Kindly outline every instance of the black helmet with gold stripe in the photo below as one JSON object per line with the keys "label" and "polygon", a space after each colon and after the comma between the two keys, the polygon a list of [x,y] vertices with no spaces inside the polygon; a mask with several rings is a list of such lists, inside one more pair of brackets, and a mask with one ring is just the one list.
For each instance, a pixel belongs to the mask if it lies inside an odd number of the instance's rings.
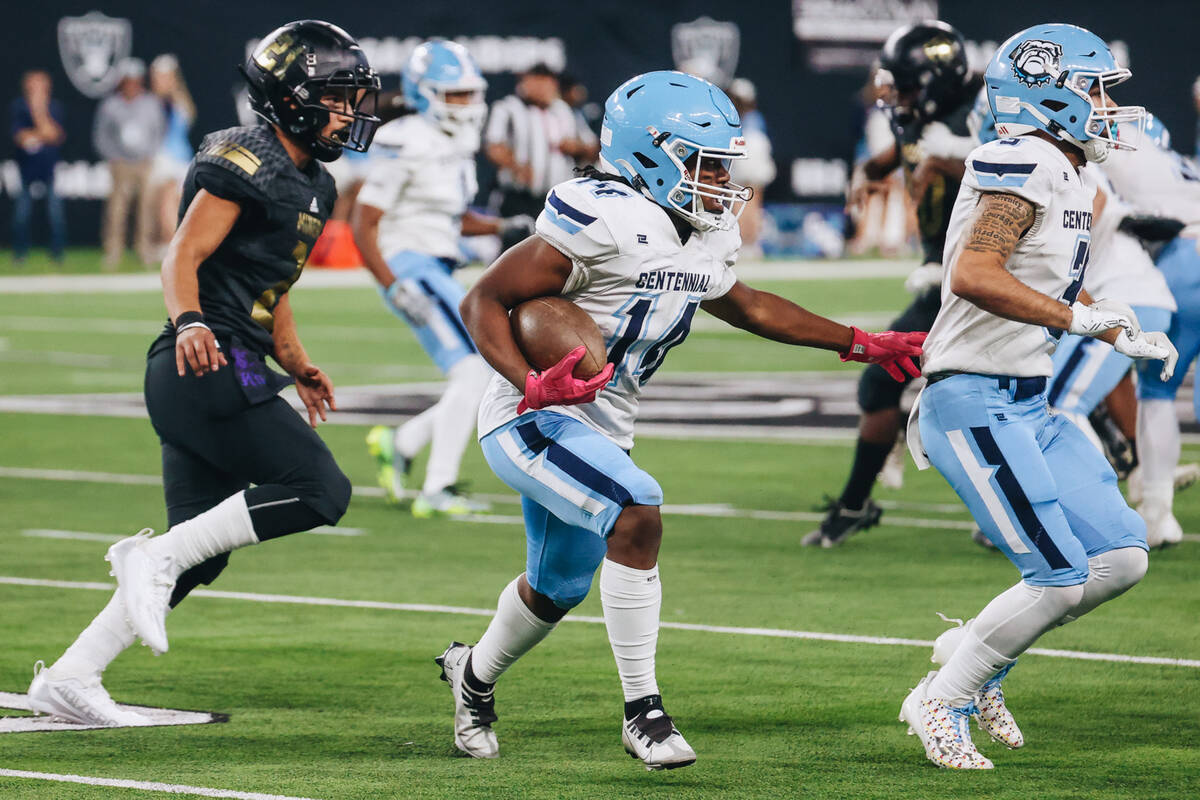
{"label": "black helmet with gold stripe", "polygon": [[[251,107],[261,117],[307,148],[320,161],[336,161],[344,148],[360,152],[367,150],[380,121],[374,112],[381,81],[355,39],[339,27],[323,21],[305,20],[287,23],[262,39],[240,69],[248,83]],[[345,119],[346,124],[330,133],[324,133],[332,114]]]}

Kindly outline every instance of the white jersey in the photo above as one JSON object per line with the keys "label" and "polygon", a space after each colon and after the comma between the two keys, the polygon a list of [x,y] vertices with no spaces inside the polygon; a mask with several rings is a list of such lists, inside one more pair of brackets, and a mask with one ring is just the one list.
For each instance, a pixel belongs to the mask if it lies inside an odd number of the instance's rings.
{"label": "white jersey", "polygon": [[[605,338],[610,361],[616,365],[615,376],[592,403],[547,408],[579,420],[625,449],[631,449],[641,389],[663,362],[669,349],[684,341],[700,302],[724,296],[737,281],[733,269],[741,239],[736,227],[730,231],[693,232],[683,245],[667,211],[622,183],[581,178],[554,186],[536,223],[536,233],[571,260],[572,270],[561,296],[577,304],[596,322]],[[479,432],[481,437],[517,416],[516,407],[524,394],[499,374],[494,376],[480,407]]]}
{"label": "white jersey", "polygon": [[1016,278],[1035,290],[1070,304],[1080,291],[1091,245],[1090,234],[1096,185],[1087,171],[1078,172],[1056,146],[1032,135],[993,141],[976,148],[965,160],[965,173],[949,223],[944,257],[947,273],[942,289],[942,306],[924,345],[923,372],[927,375],[945,371],[1028,377],[1052,375],[1051,357],[1058,337],[1043,327],[1000,318],[950,292],[953,273],[969,223],[983,192],[1011,193],[1032,203],[1037,211],[1033,225],[1018,243],[1006,266]]}
{"label": "white jersey", "polygon": [[1119,126],[1120,138],[1136,145],[1136,150],[1113,151],[1103,165],[1103,170],[1117,192],[1137,213],[1164,216],[1181,220],[1187,225],[1189,234],[1200,235],[1200,175],[1178,154],[1168,148],[1161,147],[1144,133],[1139,135],[1136,126],[1126,123]]}
{"label": "white jersey", "polygon": [[1164,277],[1137,238],[1118,230],[1119,222],[1134,211],[1115,191],[1098,164],[1090,164],[1085,167],[1105,195],[1105,202],[1100,216],[1093,220],[1091,254],[1084,278],[1084,287],[1091,297],[1118,300],[1134,307],[1150,307],[1176,311],[1176,304]]}
{"label": "white jersey", "polygon": [[474,150],[447,134],[420,114],[411,114],[380,126],[373,141],[366,170],[366,180],[358,196],[358,202],[384,211],[379,223],[378,245],[385,260],[402,251],[413,251],[441,258],[458,259],[462,216],[477,190]]}

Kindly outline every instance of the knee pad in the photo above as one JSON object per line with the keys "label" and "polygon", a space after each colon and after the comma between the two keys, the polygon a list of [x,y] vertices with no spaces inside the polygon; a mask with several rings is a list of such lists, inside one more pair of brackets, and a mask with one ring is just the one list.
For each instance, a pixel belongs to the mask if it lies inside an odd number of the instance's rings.
{"label": "knee pad", "polygon": [[1090,574],[1097,581],[1103,581],[1106,587],[1111,587],[1112,596],[1122,593],[1138,583],[1146,574],[1148,567],[1148,552],[1139,547],[1124,547],[1103,553],[1089,560]]}
{"label": "knee pad", "polygon": [[858,386],[858,404],[863,412],[872,412],[899,407],[901,397],[905,388],[912,379],[906,375],[906,381],[899,382],[890,377],[882,367],[873,364],[866,367],[861,375]]}
{"label": "knee pad", "polygon": [[322,470],[319,478],[311,483],[296,487],[297,493],[301,501],[326,524],[335,525],[346,512],[352,495],[352,486],[350,481],[333,462],[330,458],[330,468]]}

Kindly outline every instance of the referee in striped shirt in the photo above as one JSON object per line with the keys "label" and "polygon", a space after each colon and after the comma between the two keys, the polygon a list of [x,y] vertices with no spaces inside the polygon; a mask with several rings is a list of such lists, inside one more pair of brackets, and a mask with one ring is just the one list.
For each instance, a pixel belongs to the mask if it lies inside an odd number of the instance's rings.
{"label": "referee in striped shirt", "polygon": [[[515,93],[499,100],[492,107],[485,135],[485,154],[498,169],[499,197],[497,212],[504,217],[524,215],[535,218],[540,212],[547,193],[554,185],[573,178],[575,167],[595,162],[599,152],[599,143],[595,135],[561,97],[558,75],[543,64],[537,64],[521,75]],[[503,237],[504,250],[524,238],[526,231],[517,229]]]}

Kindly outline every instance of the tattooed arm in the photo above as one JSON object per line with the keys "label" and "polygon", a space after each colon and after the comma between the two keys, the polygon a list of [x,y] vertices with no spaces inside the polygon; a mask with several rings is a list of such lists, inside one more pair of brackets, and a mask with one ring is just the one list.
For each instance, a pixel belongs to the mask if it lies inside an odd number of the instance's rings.
{"label": "tattooed arm", "polygon": [[1003,193],[983,193],[967,225],[964,241],[952,259],[951,290],[954,294],[995,315],[1017,321],[1066,330],[1070,326],[1072,315],[1070,307],[1029,287],[1013,276],[1005,266],[1020,239],[1034,224],[1036,213],[1034,205],[1019,196]]}

